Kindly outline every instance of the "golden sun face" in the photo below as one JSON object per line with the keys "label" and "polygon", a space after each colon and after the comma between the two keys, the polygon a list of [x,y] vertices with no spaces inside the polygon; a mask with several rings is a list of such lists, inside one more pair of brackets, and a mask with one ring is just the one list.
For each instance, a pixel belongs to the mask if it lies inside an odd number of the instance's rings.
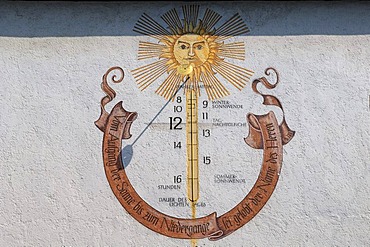
{"label": "golden sun face", "polygon": [[211,64],[214,63],[214,60],[218,45],[213,41],[212,37],[204,35],[195,34],[189,33],[191,34],[178,35],[175,37],[167,37],[166,48],[161,57],[169,59],[167,63],[169,70],[176,68],[179,76],[185,77],[190,76],[188,86],[198,86],[197,82],[201,81],[201,76],[202,72],[212,73]]}
{"label": "golden sun face", "polygon": [[134,28],[136,32],[150,36],[158,40],[158,43],[144,42],[140,42],[138,56],[139,60],[144,59],[157,58],[157,61],[132,71],[134,77],[141,90],[143,90],[150,86],[154,81],[167,72],[168,76],[155,92],[169,100],[172,97],[186,77],[190,77],[185,86],[185,90],[189,88],[195,89],[199,96],[201,87],[204,88],[209,99],[213,100],[221,98],[230,94],[229,90],[223,85],[215,75],[219,74],[230,83],[240,90],[246,85],[253,73],[249,70],[225,61],[225,58],[244,60],[245,54],[243,42],[237,42],[225,44],[224,41],[236,35],[240,35],[249,31],[239,15],[235,15],[223,24],[217,29],[213,28],[222,16],[209,9],[206,10],[203,19],[198,21],[199,6],[183,6],[183,10],[184,18],[182,23],[177,12],[174,8],[161,17],[169,26],[169,31],[144,13]]}
{"label": "golden sun face", "polygon": [[184,64],[186,65],[190,64],[194,67],[200,67],[203,63],[207,61],[209,54],[210,50],[207,41],[202,36],[194,34],[186,34],[181,36],[180,36],[174,45],[174,49],[173,53],[176,60],[180,65]]}

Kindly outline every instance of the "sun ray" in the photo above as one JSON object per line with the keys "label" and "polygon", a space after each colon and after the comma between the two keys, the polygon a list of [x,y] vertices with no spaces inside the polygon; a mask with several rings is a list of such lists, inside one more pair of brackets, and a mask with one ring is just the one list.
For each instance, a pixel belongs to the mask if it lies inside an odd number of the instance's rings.
{"label": "sun ray", "polygon": [[245,49],[244,42],[233,42],[235,43],[222,44],[219,49],[219,55],[220,57],[224,57],[241,60],[245,60]]}
{"label": "sun ray", "polygon": [[206,32],[209,32],[221,18],[221,15],[212,10],[211,10],[207,8],[205,12],[204,16],[202,20],[203,26],[205,28]]}
{"label": "sun ray", "polygon": [[255,73],[252,71],[247,69],[236,65],[225,61],[223,60],[218,60],[218,66],[219,66],[226,69],[234,72],[237,73],[240,71],[241,72],[239,76],[244,77],[244,76],[249,78]]}
{"label": "sun ray", "polygon": [[175,9],[171,9],[163,15],[161,17],[166,23],[172,31],[174,33],[181,33],[181,31],[183,28],[183,26],[176,10]]}
{"label": "sun ray", "polygon": [[181,80],[180,79],[179,75],[175,72],[173,71],[170,75],[162,84],[161,90],[157,90],[156,93],[157,93],[162,96],[163,96],[167,99],[168,99],[168,95],[170,95],[172,91],[171,89],[175,87],[177,85],[177,81]]}
{"label": "sun ray", "polygon": [[165,92],[168,87],[170,86],[170,82],[174,79],[172,77],[176,74],[175,71],[172,71],[169,75],[165,80],[165,81],[161,83],[161,84],[157,89],[155,92],[160,95],[162,96],[163,92]]}
{"label": "sun ray", "polygon": [[149,42],[144,42],[140,41],[139,43],[138,58],[140,60],[150,58],[159,57],[163,54],[163,50],[167,47],[165,45],[157,44]]}
{"label": "sun ray", "polygon": [[174,97],[173,99],[172,97],[178,89],[181,84],[181,76],[177,75],[177,76],[175,75],[172,84],[171,82],[171,86],[167,92],[165,92],[164,98],[168,100],[172,98],[172,101],[174,101]]}
{"label": "sun ray", "polygon": [[165,80],[158,88],[156,91],[156,93],[168,100],[172,97],[177,90],[180,85],[181,81],[181,76],[175,72],[175,70],[170,73],[170,74]]}
{"label": "sun ray", "polygon": [[189,29],[184,31],[188,33],[191,29],[195,27],[198,19],[199,7],[199,5],[186,5],[182,7],[183,11],[185,25],[185,29]]}
{"label": "sun ray", "polygon": [[214,76],[216,75],[211,74],[209,78],[210,78],[211,84],[211,85],[217,93],[218,97],[216,98],[215,99],[224,97],[230,94],[229,90],[227,90],[225,86]]}
{"label": "sun ray", "polygon": [[216,40],[221,41],[229,38],[235,36],[247,33],[250,31],[242,19],[239,14],[236,14],[233,16],[216,30],[215,35],[218,36]]}
{"label": "sun ray", "polygon": [[201,76],[207,95],[210,100],[214,100],[229,95],[230,93],[219,80],[215,77],[213,73],[206,73]]}
{"label": "sun ray", "polygon": [[234,86],[240,90],[245,87],[250,78],[253,74],[253,71],[244,68],[227,62],[220,59],[219,59],[215,65],[214,66],[215,71],[218,73]]}
{"label": "sun ray", "polygon": [[219,64],[219,67],[227,72],[231,71],[230,72],[230,74],[233,74],[233,72],[236,76],[236,78],[241,79],[247,78],[248,80],[253,74],[253,72],[244,68],[240,67],[230,63],[224,61]]}
{"label": "sun ray", "polygon": [[[149,85],[153,82],[151,81],[162,75],[165,71],[165,67],[163,66],[158,66],[154,67],[154,66],[151,68],[147,67],[142,73],[134,74],[134,76],[140,89],[143,90]],[[149,69],[151,72],[149,75],[147,72]]]}
{"label": "sun ray", "polygon": [[157,22],[151,18],[151,17],[144,13],[139,19],[135,25],[133,31],[137,32],[141,34],[150,36],[159,40],[161,40],[167,36],[171,33],[168,31]]}
{"label": "sun ray", "polygon": [[202,74],[201,77],[205,90],[207,94],[207,96],[209,100],[214,100],[215,96],[214,97],[214,92],[215,91],[211,90],[211,86],[204,74]]}
{"label": "sun ray", "polygon": [[140,90],[143,90],[149,86],[157,79],[163,74],[165,73],[167,69],[166,64],[166,60],[160,60],[153,63],[143,66],[132,71],[132,73],[138,85]]}

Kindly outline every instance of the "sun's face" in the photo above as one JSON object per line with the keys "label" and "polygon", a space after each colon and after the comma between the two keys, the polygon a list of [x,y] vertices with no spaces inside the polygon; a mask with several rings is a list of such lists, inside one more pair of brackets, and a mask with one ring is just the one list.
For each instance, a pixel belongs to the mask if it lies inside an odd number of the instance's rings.
{"label": "sun's face", "polygon": [[155,58],[156,61],[131,71],[141,90],[144,90],[166,72],[168,75],[155,92],[167,99],[171,99],[186,77],[189,77],[185,85],[185,89],[190,88],[200,94],[200,88],[203,87],[207,94],[209,100],[215,100],[226,96],[230,94],[229,90],[223,85],[215,75],[218,74],[235,87],[240,90],[246,86],[249,79],[253,74],[251,70],[238,66],[226,61],[225,58],[244,60],[245,58],[244,42],[239,42],[225,43],[224,41],[234,36],[247,33],[249,30],[239,15],[236,14],[218,28],[214,28],[217,22],[221,19],[221,15],[207,8],[202,19],[198,19],[199,6],[183,6],[183,13],[184,17],[182,21],[174,8],[161,16],[168,26],[167,30],[146,14],[141,17],[134,29],[137,33],[147,35],[159,41],[155,43],[149,42],[139,42],[139,59],[146,59]]}
{"label": "sun's face", "polygon": [[218,48],[221,44],[216,43],[212,37],[208,35],[203,35],[191,33],[186,34],[173,36],[167,36],[164,42],[166,49],[163,49],[162,57],[170,59],[167,63],[168,70],[177,69],[178,74],[184,79],[184,77],[191,77],[186,85],[193,88],[197,88],[201,79],[202,73],[213,73],[210,64],[213,64],[215,59],[215,55],[218,51],[217,46]]}
{"label": "sun's face", "polygon": [[209,48],[208,43],[205,38],[200,35],[194,34],[187,34],[180,36],[177,40],[174,45],[173,53],[175,58],[179,65],[191,65],[195,68],[200,66],[206,62],[209,56],[210,49]]}

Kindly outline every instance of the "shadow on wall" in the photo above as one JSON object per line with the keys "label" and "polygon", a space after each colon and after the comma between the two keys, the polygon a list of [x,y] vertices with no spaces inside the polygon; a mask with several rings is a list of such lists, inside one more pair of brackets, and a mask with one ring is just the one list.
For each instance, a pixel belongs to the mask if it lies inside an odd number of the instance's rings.
{"label": "shadow on wall", "polygon": [[[139,35],[132,29],[142,13],[146,13],[166,28],[167,26],[159,16],[174,8],[182,15],[181,6],[185,4],[180,2],[70,2],[16,2],[0,2],[0,36],[7,37],[71,37],[94,36],[134,36]],[[251,30],[247,35],[258,36],[317,35],[353,35],[370,34],[370,2],[251,2],[247,1],[227,2],[205,2],[199,1],[200,9],[199,17],[202,17],[206,8],[210,8],[223,16],[217,25],[220,25],[231,17],[234,13],[239,13]]]}

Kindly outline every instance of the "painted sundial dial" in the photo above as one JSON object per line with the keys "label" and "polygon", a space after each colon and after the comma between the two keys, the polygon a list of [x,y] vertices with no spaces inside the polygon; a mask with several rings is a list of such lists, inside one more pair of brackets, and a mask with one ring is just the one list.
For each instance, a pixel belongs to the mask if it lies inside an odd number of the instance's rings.
{"label": "painted sundial dial", "polygon": [[[235,41],[234,37],[246,34],[250,31],[239,13],[223,20],[221,15],[210,9],[202,10],[198,5],[185,5],[179,10],[171,9],[158,20],[146,14],[142,15],[132,29],[142,35],[138,45],[138,61],[147,63],[125,72],[121,67],[111,67],[103,76],[102,88],[106,95],[101,101],[101,117],[94,123],[104,133],[102,150],[105,170],[109,185],[120,203],[133,218],[155,233],[178,239],[189,239],[194,247],[199,239],[207,238],[213,241],[221,239],[241,228],[253,218],[267,202],[275,188],[281,171],[283,146],[293,138],[294,133],[285,122],[285,117],[279,124],[272,110],[263,115],[256,115],[248,111],[248,95],[256,93],[264,98],[263,104],[283,108],[276,96],[263,94],[256,88],[259,83],[268,90],[276,87],[280,79],[275,68],[266,68],[265,75],[273,75],[274,81],[263,77],[249,81],[255,73],[247,66],[244,41]],[[141,96],[121,95],[122,101],[118,103],[108,112],[105,107],[116,97],[116,92],[109,86],[111,82],[135,85],[142,92]],[[125,102],[135,101],[134,97],[141,97],[136,109],[126,109]],[[125,81],[124,74],[130,72],[134,81]]]}

